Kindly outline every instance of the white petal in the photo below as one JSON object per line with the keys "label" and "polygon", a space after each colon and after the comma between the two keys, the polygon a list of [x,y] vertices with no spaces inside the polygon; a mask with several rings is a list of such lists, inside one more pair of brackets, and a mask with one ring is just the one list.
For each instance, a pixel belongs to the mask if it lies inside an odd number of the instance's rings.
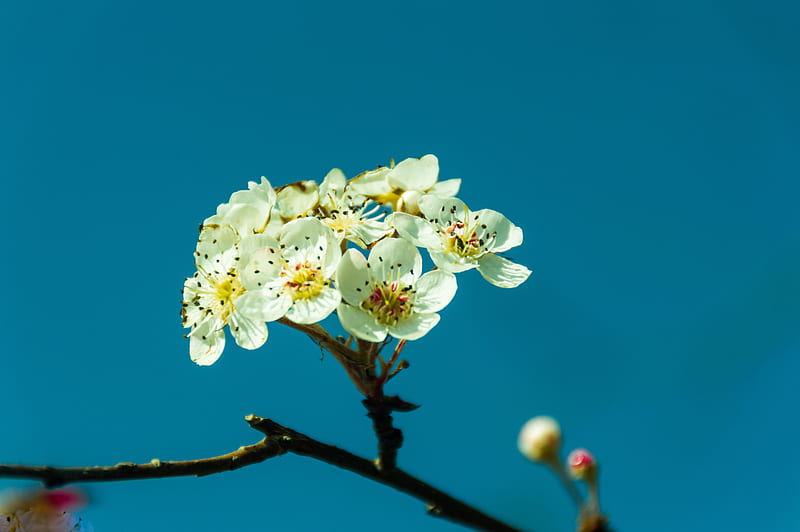
{"label": "white petal", "polygon": [[322,272],[326,279],[332,278],[336,270],[341,259],[342,251],[338,240],[335,234],[331,228],[323,224],[324,230],[325,245],[320,241],[317,242],[317,246],[312,254],[314,258],[320,261]]}
{"label": "white petal", "polygon": [[281,216],[285,219],[291,219],[305,215],[317,205],[319,201],[318,188],[316,182],[310,180],[293,183],[285,186],[280,189],[277,194],[277,200],[280,207]]}
{"label": "white petal", "polygon": [[429,251],[430,255],[435,265],[445,271],[453,273],[457,273],[478,267],[477,260],[467,257],[462,257],[455,253],[451,252]]}
{"label": "white petal", "polygon": [[317,218],[309,217],[287,222],[281,232],[281,243],[284,247],[282,253],[283,257],[290,263],[300,263],[308,261],[317,266],[321,267],[326,277],[331,277],[337,266],[341,256],[341,250],[334,232]]}
{"label": "white petal", "polygon": [[279,236],[281,230],[283,226],[283,220],[278,209],[273,209],[272,214],[269,221],[263,230],[263,234],[268,235],[277,240]]}
{"label": "white petal", "polygon": [[198,277],[190,277],[186,279],[184,283],[182,307],[181,313],[182,319],[182,326],[187,327],[194,326],[206,317],[206,311],[199,309],[201,303],[195,304],[195,298],[198,294],[199,287],[197,282],[203,282],[198,280],[199,274],[194,274]]}
{"label": "white petal", "polygon": [[225,275],[230,271],[236,269],[238,262],[236,259],[238,256],[238,251],[236,247],[230,248],[220,253],[216,254],[204,253],[202,245],[199,251],[196,251],[196,262],[198,269],[213,278],[218,278]]}
{"label": "white petal", "polygon": [[295,323],[306,324],[315,323],[324,319],[334,311],[341,301],[341,296],[338,291],[329,287],[325,287],[317,297],[306,299],[299,299],[295,301],[285,316]]}
{"label": "white petal", "polygon": [[226,208],[222,210],[222,204],[218,210],[218,216],[236,228],[237,232],[242,235],[249,234],[262,230],[266,223],[269,216],[269,211],[265,212],[252,205],[238,203],[240,204],[225,204]]}
{"label": "white petal", "polygon": [[343,327],[347,332],[360,339],[373,342],[379,342],[385,340],[387,327],[379,323],[369,313],[341,302],[337,309],[337,314]]}
{"label": "white petal", "polygon": [[431,220],[435,220],[438,226],[442,227],[446,227],[456,220],[464,220],[469,212],[464,202],[457,198],[443,197],[427,194],[419,202],[420,209],[426,219]]}
{"label": "white petal", "polygon": [[513,288],[519,285],[527,279],[531,273],[529,269],[522,265],[510,261],[504,258],[494,254],[488,254],[478,260],[478,270],[485,279],[496,286],[506,288]]}
{"label": "white petal", "polygon": [[241,190],[232,194],[228,203],[222,204],[217,208],[217,215],[233,225],[241,235],[249,234],[261,231],[269,218],[276,199],[276,194],[267,180],[262,177],[261,183],[248,182],[248,190]]}
{"label": "white petal", "polygon": [[339,168],[333,168],[326,176],[321,184],[319,189],[320,201],[324,202],[328,200],[329,196],[333,196],[335,198],[340,198],[344,194],[344,190],[346,186],[346,179],[344,174]]}
{"label": "white petal", "polygon": [[354,193],[366,196],[380,196],[391,192],[391,187],[388,183],[387,177],[391,169],[387,167],[379,167],[379,168],[359,174],[348,183],[348,190]]}
{"label": "white petal", "polygon": [[404,212],[415,216],[421,214],[419,207],[419,201],[423,195],[423,192],[412,190],[403,192],[397,202],[397,212]]}
{"label": "white petal", "polygon": [[503,215],[496,211],[488,209],[483,209],[472,213],[472,217],[477,217],[477,223],[486,225],[485,233],[495,233],[494,240],[488,245],[488,251],[495,252],[502,252],[522,244],[522,230],[511,222]]}
{"label": "white petal", "polygon": [[270,247],[274,249],[280,248],[276,239],[266,234],[261,233],[259,234],[253,234],[242,237],[237,246],[240,258],[240,265],[246,264],[252,260],[252,254],[257,250]]}
{"label": "white petal", "polygon": [[432,187],[437,181],[439,170],[438,159],[433,154],[428,154],[418,159],[410,158],[403,161],[396,165],[390,172],[388,178],[389,184],[393,189],[425,191]]}
{"label": "white petal", "polygon": [[336,276],[336,285],[345,301],[353,305],[359,305],[363,300],[371,292],[369,272],[367,266],[367,261],[361,253],[353,249],[349,249],[343,255],[337,269]]}
{"label": "white petal", "polygon": [[450,303],[456,292],[457,288],[457,284],[455,276],[451,273],[440,270],[436,270],[424,274],[417,282],[415,286],[416,294],[414,301],[414,308],[415,312],[424,313],[430,313],[437,312],[441,310]]}
{"label": "white petal", "polygon": [[234,305],[239,316],[244,317],[250,320],[263,322],[276,320],[284,316],[291,302],[291,297],[287,295],[279,294],[266,290],[249,290],[235,300]]}
{"label": "white petal", "polygon": [[366,220],[361,223],[351,228],[346,234],[347,239],[361,247],[364,248],[387,235],[392,233],[394,229],[390,227],[385,223],[381,221],[371,220]]}
{"label": "white petal", "polygon": [[190,356],[192,361],[202,366],[206,366],[211,365],[218,360],[225,346],[224,323],[214,318],[210,318],[205,321],[200,323],[189,335],[190,345]]}
{"label": "white petal", "polygon": [[315,245],[319,239],[325,240],[326,231],[330,231],[330,228],[324,224],[319,219],[312,217],[304,217],[286,223],[281,230],[279,241],[287,247],[295,247],[306,248]]}
{"label": "white petal", "polygon": [[428,190],[428,194],[433,194],[444,197],[452,197],[457,195],[459,191],[461,183],[461,179],[456,178],[437,182],[432,188]]}
{"label": "white petal", "polygon": [[257,250],[250,254],[250,260],[240,269],[242,284],[248,290],[257,290],[265,288],[268,284],[279,276],[282,267],[281,258],[276,248],[272,247],[266,247]]}
{"label": "white petal", "polygon": [[398,280],[406,284],[414,284],[421,274],[422,266],[421,254],[413,244],[401,238],[386,238],[377,243],[371,250],[368,261],[372,278],[381,281],[391,281]]}
{"label": "white petal", "polygon": [[235,246],[238,236],[233,226],[226,224],[204,224],[201,229],[196,248],[196,256],[203,257],[206,255],[211,256],[220,254]]}
{"label": "white petal", "polygon": [[199,306],[190,301],[185,301],[185,306],[182,306],[182,310],[181,314],[182,318],[182,325],[185,327],[191,327],[196,325],[207,317],[207,310],[199,310]]}
{"label": "white petal", "polygon": [[434,313],[426,314],[414,313],[406,319],[398,322],[396,325],[389,327],[389,333],[396,338],[410,340],[416,340],[423,336],[439,322],[440,316]]}
{"label": "white petal", "polygon": [[433,225],[425,219],[404,213],[396,212],[387,217],[386,222],[397,230],[401,237],[408,239],[415,245],[429,249],[439,249],[443,248],[443,240],[437,233]]}
{"label": "white petal", "polygon": [[[261,347],[267,339],[268,333],[266,324],[262,321],[253,319],[244,313],[239,311],[237,307],[237,311],[232,313],[229,328],[236,342],[240,347],[251,350]],[[244,298],[246,294],[238,299]]]}
{"label": "white petal", "polygon": [[258,183],[252,181],[248,182],[248,189],[261,196],[267,203],[275,203],[277,195],[272,186],[266,177],[262,176],[260,182]]}

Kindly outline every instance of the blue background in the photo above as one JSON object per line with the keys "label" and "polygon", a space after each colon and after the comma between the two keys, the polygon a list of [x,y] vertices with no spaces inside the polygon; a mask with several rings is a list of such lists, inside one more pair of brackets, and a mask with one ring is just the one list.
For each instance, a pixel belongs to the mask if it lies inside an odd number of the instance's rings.
{"label": "blue background", "polygon": [[[230,344],[216,366],[201,369],[190,361],[178,314],[183,277],[193,273],[192,255],[199,222],[249,180],[265,175],[276,185],[325,175],[335,165],[349,176],[377,165],[427,153],[439,155],[442,178],[463,177],[461,197],[474,208],[496,208],[525,229],[525,244],[510,254],[535,272],[518,290],[495,289],[471,271],[459,276],[460,290],[434,331],[405,350],[412,365],[389,389],[425,406],[397,419],[407,438],[399,460],[405,469],[518,526],[542,532],[571,530],[574,514],[567,496],[548,472],[525,461],[516,450],[517,430],[530,416],[547,413],[561,420],[568,448],[588,446],[602,462],[602,505],[619,531],[800,530],[800,483],[797,375],[800,369],[800,217],[798,8],[794,2],[570,2],[455,4],[432,2],[271,3],[267,2],[5,2],[1,4],[0,166],[4,212],[0,368],[3,417],[0,462],[81,465],[212,456],[259,439],[242,418],[253,412],[370,457],[375,444],[357,394],[335,362],[297,332],[275,323],[265,348],[249,353]],[[287,456],[235,472],[208,477],[92,485],[85,516],[99,531],[460,530],[425,515],[423,503],[306,457]]]}

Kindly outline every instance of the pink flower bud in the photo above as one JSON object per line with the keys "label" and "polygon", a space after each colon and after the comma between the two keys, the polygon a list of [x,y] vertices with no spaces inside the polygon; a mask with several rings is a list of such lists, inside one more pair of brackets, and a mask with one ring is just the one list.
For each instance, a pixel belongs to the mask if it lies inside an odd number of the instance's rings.
{"label": "pink flower bud", "polygon": [[597,464],[593,455],[586,449],[579,448],[572,451],[568,456],[567,463],[569,469],[573,477],[580,480],[591,480],[595,475],[597,468]]}

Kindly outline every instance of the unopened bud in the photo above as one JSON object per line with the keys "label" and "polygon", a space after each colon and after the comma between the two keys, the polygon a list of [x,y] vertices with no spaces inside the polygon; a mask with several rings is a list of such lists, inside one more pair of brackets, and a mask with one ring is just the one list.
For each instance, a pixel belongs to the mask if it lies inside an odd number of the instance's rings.
{"label": "unopened bud", "polygon": [[597,469],[597,463],[593,455],[586,449],[579,448],[574,450],[568,455],[567,464],[571,474],[576,479],[590,481],[594,479]]}
{"label": "unopened bud", "polygon": [[414,190],[409,190],[404,192],[403,192],[398,201],[397,210],[403,212],[413,215],[419,215],[421,212],[419,206],[419,202],[423,195],[421,192]]}
{"label": "unopened bud", "polygon": [[561,431],[557,422],[552,418],[548,416],[539,416],[531,419],[521,429],[518,440],[518,447],[521,453],[534,462],[551,462],[557,458],[561,442]]}

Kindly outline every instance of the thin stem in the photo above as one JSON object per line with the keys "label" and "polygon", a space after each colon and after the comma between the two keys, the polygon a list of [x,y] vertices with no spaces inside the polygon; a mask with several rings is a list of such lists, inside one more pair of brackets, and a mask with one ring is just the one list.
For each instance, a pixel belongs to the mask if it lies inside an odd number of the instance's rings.
{"label": "thin stem", "polygon": [[577,489],[572,479],[559,459],[557,457],[552,461],[546,463],[555,473],[573,500],[578,510],[581,511],[583,507],[584,503],[583,497]]}
{"label": "thin stem", "polygon": [[426,503],[429,514],[449,520],[477,530],[504,532],[521,532],[517,528],[502,522],[400,470],[380,471],[373,462],[331,445],[320,442],[268,419],[252,415],[246,418],[251,427],[265,434],[265,438],[255,444],[246,446],[227,454],[209,458],[185,461],[165,461],[153,460],[145,464],[125,463],[104,467],[67,467],[8,465],[0,464],[0,478],[19,478],[39,480],[47,487],[55,487],[73,483],[119,481],[187,476],[201,476],[233,470],[260,462],[289,452],[303,456],[307,456],[352,472],[412,496]]}
{"label": "thin stem", "polygon": [[298,324],[286,318],[280,318],[279,322],[304,333],[333,355],[347,372],[349,378],[360,392],[365,395],[369,395],[369,390],[365,382],[364,374],[369,370],[369,364],[361,360],[361,355],[356,351],[341,343],[331,336],[322,326],[315,324]]}

